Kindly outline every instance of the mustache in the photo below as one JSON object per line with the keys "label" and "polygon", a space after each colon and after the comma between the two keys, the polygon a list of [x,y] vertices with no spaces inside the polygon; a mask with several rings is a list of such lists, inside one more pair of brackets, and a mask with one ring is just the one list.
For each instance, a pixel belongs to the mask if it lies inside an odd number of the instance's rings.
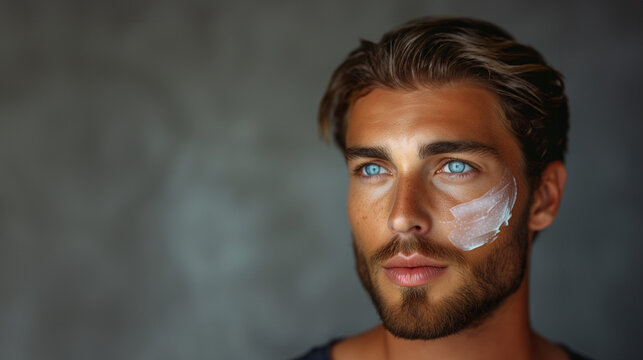
{"label": "mustache", "polygon": [[380,264],[400,253],[408,256],[416,252],[422,255],[433,258],[437,260],[446,260],[460,264],[465,264],[465,259],[461,252],[454,247],[447,247],[433,240],[421,238],[417,236],[402,237],[396,234],[388,243],[380,248],[370,257],[370,264]]}

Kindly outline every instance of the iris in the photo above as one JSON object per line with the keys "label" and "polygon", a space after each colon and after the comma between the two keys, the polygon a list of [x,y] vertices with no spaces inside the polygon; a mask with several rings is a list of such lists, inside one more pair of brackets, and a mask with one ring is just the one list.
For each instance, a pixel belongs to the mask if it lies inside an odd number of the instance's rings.
{"label": "iris", "polygon": [[382,167],[378,165],[374,164],[367,164],[363,169],[364,174],[369,176],[378,175],[382,173],[383,171]]}
{"label": "iris", "polygon": [[452,161],[447,164],[448,172],[453,173],[462,173],[470,169],[470,165],[467,164],[461,161]]}

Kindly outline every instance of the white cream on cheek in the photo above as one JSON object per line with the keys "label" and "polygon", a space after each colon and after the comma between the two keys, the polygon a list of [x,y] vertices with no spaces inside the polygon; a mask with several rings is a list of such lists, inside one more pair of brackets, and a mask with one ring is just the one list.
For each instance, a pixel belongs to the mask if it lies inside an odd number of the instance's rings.
{"label": "white cream on cheek", "polygon": [[515,179],[507,169],[499,183],[482,196],[467,202],[452,207],[450,211],[455,219],[442,222],[453,226],[448,238],[457,248],[467,251],[475,249],[483,245],[494,241],[497,237],[503,224],[507,225],[517,196],[517,187]]}

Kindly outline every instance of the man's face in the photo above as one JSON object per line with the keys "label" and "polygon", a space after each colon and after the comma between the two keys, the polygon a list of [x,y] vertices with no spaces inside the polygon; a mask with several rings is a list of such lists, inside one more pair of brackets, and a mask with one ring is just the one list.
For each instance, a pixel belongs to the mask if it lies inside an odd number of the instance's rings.
{"label": "man's face", "polygon": [[[411,339],[430,339],[449,335],[477,324],[521,285],[525,268],[528,239],[527,223],[528,191],[521,167],[521,151],[518,141],[503,125],[499,104],[492,93],[475,86],[462,83],[429,90],[410,91],[375,89],[355,102],[350,111],[346,136],[346,155],[350,178],[348,197],[348,212],[353,234],[356,262],[360,279],[371,296],[386,328],[396,336]],[[507,177],[517,180],[517,197],[508,226],[503,225],[496,239],[470,251],[462,250],[449,241],[449,235],[454,229],[453,207],[479,199],[506,181]]]}

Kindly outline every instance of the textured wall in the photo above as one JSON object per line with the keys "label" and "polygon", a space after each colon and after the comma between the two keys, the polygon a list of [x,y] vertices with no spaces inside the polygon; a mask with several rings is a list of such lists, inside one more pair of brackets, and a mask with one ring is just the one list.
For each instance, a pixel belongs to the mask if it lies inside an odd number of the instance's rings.
{"label": "textured wall", "polygon": [[315,121],[317,104],[332,70],[361,37],[375,40],[392,26],[425,14],[474,16],[495,22],[538,49],[566,75],[572,115],[568,186],[559,219],[536,243],[532,267],[532,318],[535,327],[549,337],[599,358],[628,359],[637,355],[643,319],[640,220],[643,214],[642,168],[643,50],[641,45],[643,2],[547,1],[534,2],[496,1],[253,1],[39,1],[0,1],[0,359],[277,359],[291,357],[335,336],[347,335],[374,325],[378,320],[354,273],[345,205],[347,175],[339,152],[318,140]]}

